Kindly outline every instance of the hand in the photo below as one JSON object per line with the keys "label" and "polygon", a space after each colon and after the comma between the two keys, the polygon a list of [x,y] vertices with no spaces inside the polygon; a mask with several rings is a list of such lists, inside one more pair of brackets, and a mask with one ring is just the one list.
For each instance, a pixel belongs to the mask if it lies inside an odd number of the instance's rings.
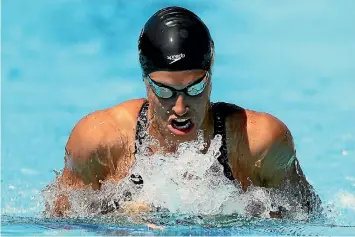
{"label": "hand", "polygon": [[[135,202],[127,201],[129,202],[125,202],[122,207],[123,211],[123,213],[128,215],[134,218],[135,216],[136,218],[138,214],[152,211],[152,209],[148,204],[141,202]],[[149,223],[145,223],[146,226],[154,230],[158,230],[163,231],[164,228],[162,226],[158,226],[154,224]]]}
{"label": "hand", "polygon": [[143,212],[148,212],[152,211],[152,209],[148,204],[141,202],[134,202],[128,201],[124,203],[122,207],[123,213],[131,215],[136,215]]}

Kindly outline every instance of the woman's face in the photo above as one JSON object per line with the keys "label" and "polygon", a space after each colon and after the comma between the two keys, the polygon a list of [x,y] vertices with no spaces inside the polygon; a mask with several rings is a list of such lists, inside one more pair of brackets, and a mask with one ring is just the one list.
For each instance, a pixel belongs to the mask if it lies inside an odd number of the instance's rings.
{"label": "woman's face", "polygon": [[148,100],[154,116],[153,120],[163,134],[178,136],[180,140],[189,140],[193,137],[196,137],[198,131],[203,123],[209,104],[209,100],[211,89],[211,81],[210,74],[204,70],[188,70],[175,72],[162,71],[154,72],[146,77],[146,83],[148,91]]}

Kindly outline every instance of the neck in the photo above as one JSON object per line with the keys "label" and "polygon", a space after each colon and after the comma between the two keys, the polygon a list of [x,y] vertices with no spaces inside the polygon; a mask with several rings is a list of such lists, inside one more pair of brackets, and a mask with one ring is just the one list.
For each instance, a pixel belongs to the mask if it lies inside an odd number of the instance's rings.
{"label": "neck", "polygon": [[177,136],[171,133],[166,129],[162,129],[152,115],[155,112],[148,110],[148,120],[151,121],[148,130],[150,135],[159,141],[159,147],[150,147],[154,152],[160,150],[164,152],[173,153],[177,151],[178,145],[184,142],[190,141],[194,141],[198,139],[198,134],[196,133],[200,130],[204,131],[203,132],[203,137],[204,141],[207,145],[206,149],[208,148],[213,137],[213,131],[214,133],[213,124],[213,116],[210,104],[206,107],[205,117],[202,124],[199,129],[197,129],[195,133],[188,136]]}

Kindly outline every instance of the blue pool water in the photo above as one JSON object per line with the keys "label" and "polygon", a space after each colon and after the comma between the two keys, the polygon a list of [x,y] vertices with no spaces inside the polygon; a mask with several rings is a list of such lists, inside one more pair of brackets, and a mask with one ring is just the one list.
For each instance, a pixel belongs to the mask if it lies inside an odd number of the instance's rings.
{"label": "blue pool water", "polygon": [[[73,0],[45,1],[2,0],[2,14],[1,127],[1,199],[2,235],[172,235],[355,235],[355,66],[355,2],[351,0],[336,1],[237,1],[231,0],[211,1],[207,0],[183,1],[123,1],[103,0],[87,1]],[[110,106],[128,99],[145,96],[145,90],[141,80],[137,56],[137,38],[144,23],[151,14],[161,7],[175,4],[185,6],[198,13],[210,28],[216,44],[216,61],[214,70],[213,101],[228,101],[250,109],[271,113],[286,123],[294,136],[298,157],[305,173],[327,207],[326,218],[311,222],[251,219],[231,216],[227,221],[195,220],[179,216],[169,218],[150,217],[168,227],[162,232],[126,221],[91,219],[44,219],[41,214],[44,208],[41,190],[55,178],[54,169],[59,170],[63,168],[63,148],[73,126],[83,116],[92,111]]]}

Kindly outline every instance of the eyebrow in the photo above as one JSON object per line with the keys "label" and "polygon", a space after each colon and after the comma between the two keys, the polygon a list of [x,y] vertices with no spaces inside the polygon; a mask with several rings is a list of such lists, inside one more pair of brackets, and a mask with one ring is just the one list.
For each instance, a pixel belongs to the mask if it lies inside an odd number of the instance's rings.
{"label": "eyebrow", "polygon": [[[183,88],[185,88],[195,85],[201,82],[208,74],[208,72],[206,72],[203,76],[195,80],[195,81],[188,85]],[[150,79],[153,82],[157,85],[163,87],[174,89],[176,89],[172,87],[159,82],[154,81],[149,75],[147,75]]]}

